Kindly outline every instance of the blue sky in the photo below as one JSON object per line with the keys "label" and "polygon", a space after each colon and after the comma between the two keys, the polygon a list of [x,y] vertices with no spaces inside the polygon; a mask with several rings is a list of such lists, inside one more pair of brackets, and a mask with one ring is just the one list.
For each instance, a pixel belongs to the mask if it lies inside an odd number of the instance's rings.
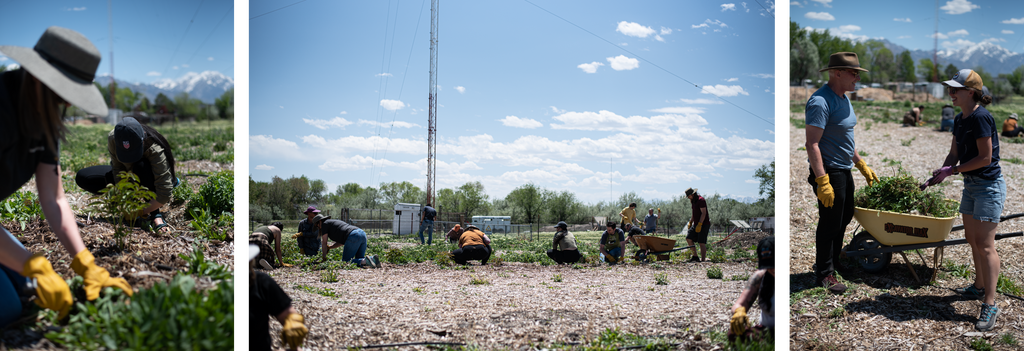
{"label": "blue sky", "polygon": [[[858,1],[803,0],[790,2],[791,19],[804,27],[826,29],[845,38],[882,38],[911,49],[931,50],[934,46],[936,10],[934,1]],[[1024,52],[1024,2],[1014,1],[940,0],[939,4],[938,21],[938,50],[956,50],[986,41],[991,42],[1017,53]]]}
{"label": "blue sky", "polygon": [[[234,25],[232,1],[123,1],[113,0],[112,5],[114,68],[115,78],[131,82],[149,83],[163,78],[176,79],[190,72],[216,71],[234,78]],[[107,1],[8,1],[0,5],[5,18],[0,23],[0,44],[33,47],[48,26],[62,26],[81,32],[99,49],[103,57],[96,75],[110,75],[110,37]],[[0,55],[0,65],[17,64],[13,60]]]}
{"label": "blue sky", "polygon": [[[441,1],[439,22],[437,138],[437,188],[449,188],[480,180],[491,197],[503,197],[517,186],[530,182],[552,190],[571,190],[584,202],[606,201],[633,190],[646,199],[668,199],[693,186],[707,194],[758,197],[758,184],[752,177],[754,170],[774,158],[774,21],[757,2],[685,3],[674,1],[518,1]],[[249,131],[250,175],[256,180],[303,175],[328,182],[331,189],[348,182],[377,187],[381,182],[409,181],[425,190],[430,18],[430,1],[305,2],[260,16],[288,4],[253,2],[249,10],[250,127]],[[760,117],[717,99],[716,94]]]}

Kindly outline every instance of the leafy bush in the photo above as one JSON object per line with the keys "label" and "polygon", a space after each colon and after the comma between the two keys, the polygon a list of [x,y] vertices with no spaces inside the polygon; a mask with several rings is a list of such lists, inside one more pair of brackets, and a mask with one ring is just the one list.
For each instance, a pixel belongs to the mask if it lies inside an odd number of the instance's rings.
{"label": "leafy bush", "polygon": [[225,240],[227,236],[227,232],[218,230],[217,227],[218,221],[213,218],[205,209],[197,209],[195,210],[189,210],[189,215],[194,219],[190,223],[191,226],[200,233],[200,237],[213,240]]}
{"label": "leafy bush", "polygon": [[949,201],[940,192],[933,190],[922,191],[919,187],[922,182],[918,181],[913,177],[900,168],[895,176],[887,177],[882,177],[872,185],[858,188],[855,194],[855,206],[865,208],[901,213],[909,213],[916,211],[922,215],[936,217],[953,217],[957,214],[958,204],[954,201]]}
{"label": "leafy bush", "polygon": [[180,181],[179,185],[172,190],[172,198],[171,205],[179,205],[185,203],[189,201],[193,195],[193,189],[189,185],[187,179],[179,176]]}
{"label": "leafy bush", "polygon": [[234,212],[233,171],[228,170],[220,172],[208,178],[207,182],[201,186],[197,194],[195,194],[187,205],[187,212],[191,213],[198,209],[205,209],[215,216],[225,212]]}
{"label": "leafy bush", "polygon": [[189,267],[187,274],[200,276],[206,276],[216,280],[230,279],[233,274],[232,270],[226,266],[217,263],[213,261],[206,260],[202,249],[198,245],[194,245],[192,252],[188,255],[184,254],[179,254]]}
{"label": "leafy bush", "polygon": [[666,273],[656,273],[655,276],[656,285],[668,285],[669,283],[668,277]]}
{"label": "leafy bush", "polygon": [[229,279],[219,282],[216,288],[206,291],[196,291],[196,281],[189,275],[177,275],[169,283],[159,282],[151,288],[140,289],[131,298],[131,303],[125,303],[123,292],[113,288],[106,288],[97,301],[76,303],[71,312],[70,322],[62,330],[46,333],[47,338],[72,350],[121,349],[144,350],[150,349],[173,350],[220,350],[233,349],[233,330],[234,303],[233,280]]}
{"label": "leafy bush", "polygon": [[717,266],[713,266],[707,269],[707,277],[711,279],[722,279],[723,277],[723,273],[720,267]]}
{"label": "leafy bush", "polygon": [[714,263],[720,263],[725,262],[726,256],[724,248],[718,245],[715,245],[708,251],[707,258],[710,261]]}
{"label": "leafy bush", "polygon": [[92,196],[89,208],[115,219],[115,239],[119,248],[125,249],[125,239],[131,231],[130,226],[132,226],[140,215],[140,211],[146,208],[149,201],[155,198],[156,194],[140,184],[138,176],[130,172],[120,172],[117,176],[120,180],[115,184],[110,184],[97,195]]}
{"label": "leafy bush", "polygon": [[6,222],[10,221],[19,223],[23,232],[27,223],[40,218],[45,218],[39,202],[38,197],[35,193],[27,191],[18,191],[0,203],[0,222]]}

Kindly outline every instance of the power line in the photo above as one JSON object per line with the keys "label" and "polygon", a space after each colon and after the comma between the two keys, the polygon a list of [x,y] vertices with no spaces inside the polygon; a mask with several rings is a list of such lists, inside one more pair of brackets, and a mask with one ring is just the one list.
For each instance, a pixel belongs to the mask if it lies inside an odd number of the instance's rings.
{"label": "power line", "polygon": [[[421,6],[421,10],[418,17],[417,24],[415,28],[412,44],[407,61],[405,72],[403,74],[403,79],[398,97],[400,101],[403,92],[405,80],[408,75],[407,73],[411,62],[411,58],[414,50],[419,27],[426,1],[424,1]],[[380,180],[379,174],[382,173],[383,164],[386,159],[386,156],[389,148],[395,120],[397,116],[397,109],[393,115],[393,119],[390,126],[387,141],[382,159],[381,171],[378,175],[378,183]]]}
{"label": "power line", "polygon": [[174,58],[180,47],[186,37],[188,32],[200,10],[202,5],[205,0],[200,3],[201,4],[197,8],[193,16],[190,20],[188,25],[184,33],[178,43],[174,52],[171,56],[171,58],[168,64],[163,72],[164,75],[170,67],[173,62]]}
{"label": "power line", "polygon": [[271,13],[287,8],[306,1],[307,0],[302,0],[297,2],[280,8],[261,14],[254,17],[250,17],[250,20],[252,20]]}
{"label": "power line", "polygon": [[756,0],[756,2],[771,16],[774,20],[774,14],[766,8],[765,7],[765,6],[760,3],[760,0]]}
{"label": "power line", "polygon": [[[378,87],[378,104],[375,111],[375,118],[377,123],[375,127],[377,132],[375,134],[379,139],[380,135],[382,117],[384,113],[383,106],[379,103],[386,94],[387,84],[388,80],[385,65],[387,61],[388,45],[388,29],[391,25],[390,14],[391,2],[390,0],[386,16],[386,24],[384,30],[384,35],[379,82]],[[378,149],[377,141],[375,141],[371,160],[370,179],[372,183],[376,166],[376,157]],[[398,10],[396,5],[396,20]],[[380,165],[383,167],[383,160]],[[397,22],[395,26],[397,27]]]}
{"label": "power line", "polygon": [[[646,59],[588,30],[528,0],[522,0],[556,17],[613,46],[640,59],[665,72],[673,76],[690,84],[704,92],[707,91],[699,85],[688,80]],[[767,123],[774,126],[773,122],[739,106],[732,102],[712,93],[714,95],[719,99]],[[707,93],[711,93],[709,90]]]}
{"label": "power line", "polygon": [[210,33],[203,41],[197,49],[193,54],[185,63],[190,63],[193,58],[197,55],[200,50],[219,27],[226,17],[233,12],[234,7],[230,6],[228,10],[225,14],[220,20],[215,27]]}

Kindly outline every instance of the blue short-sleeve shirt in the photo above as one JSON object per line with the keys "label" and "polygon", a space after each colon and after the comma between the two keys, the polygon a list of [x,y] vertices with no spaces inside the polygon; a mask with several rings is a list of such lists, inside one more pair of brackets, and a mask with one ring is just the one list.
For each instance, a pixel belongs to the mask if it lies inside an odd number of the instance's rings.
{"label": "blue short-sleeve shirt", "polygon": [[958,114],[954,120],[953,133],[956,143],[959,164],[963,164],[978,156],[979,152],[977,145],[977,138],[992,137],[992,154],[990,164],[974,170],[962,172],[966,175],[977,176],[989,180],[996,180],[1001,173],[1001,168],[999,164],[999,130],[995,125],[994,118],[984,107],[978,106],[970,116],[964,118],[962,113]]}
{"label": "blue short-sleeve shirt", "polygon": [[850,101],[845,95],[838,95],[826,84],[816,91],[807,102],[805,112],[805,125],[821,128],[824,130],[818,145],[821,155],[824,167],[828,169],[842,169],[847,170],[852,168],[855,146],[853,129],[857,122],[857,118]]}

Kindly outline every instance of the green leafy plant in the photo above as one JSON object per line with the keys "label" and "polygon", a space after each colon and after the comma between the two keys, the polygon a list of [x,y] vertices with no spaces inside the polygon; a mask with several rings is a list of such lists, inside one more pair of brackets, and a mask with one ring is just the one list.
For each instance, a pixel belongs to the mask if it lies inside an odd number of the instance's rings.
{"label": "green leafy plant", "polygon": [[963,264],[958,264],[951,260],[944,260],[944,268],[950,272],[954,276],[965,278],[970,278],[973,274],[971,270],[969,265]]}
{"label": "green leafy plant", "polygon": [[729,280],[736,281],[745,281],[749,280],[750,276],[748,275],[732,275]]}
{"label": "green leafy plant", "polygon": [[228,267],[215,262],[206,260],[202,248],[195,244],[191,253],[187,255],[185,254],[179,254],[179,257],[185,261],[189,268],[187,274],[210,277],[211,279],[218,280],[230,279],[233,274],[232,270]]}
{"label": "green leafy plant", "polygon": [[715,245],[708,251],[707,258],[710,261],[714,263],[721,263],[726,261],[726,255],[725,250],[722,246]]}
{"label": "green leafy plant", "polygon": [[215,216],[225,212],[234,212],[233,170],[220,172],[208,178],[206,183],[203,184],[195,195],[191,197],[191,201],[188,202],[186,212],[191,213],[198,209],[204,209]]}
{"label": "green leafy plant", "polygon": [[40,218],[45,218],[39,202],[38,197],[35,193],[27,191],[18,191],[0,203],[0,222],[5,222],[9,221],[19,223],[23,232],[26,228],[26,224]]}
{"label": "green leafy plant", "polygon": [[713,266],[707,269],[707,277],[711,279],[722,279],[723,277],[723,273],[720,267],[717,266]]}
{"label": "green leafy plant", "polygon": [[331,288],[322,288],[310,286],[300,284],[296,284],[294,288],[305,291],[322,296],[334,298],[338,298],[340,296]]}
{"label": "green leafy plant", "polygon": [[114,184],[110,184],[97,195],[92,197],[89,206],[92,210],[105,214],[115,220],[115,239],[119,248],[123,250],[125,246],[125,239],[131,231],[130,227],[141,215],[140,211],[146,208],[150,200],[155,198],[155,193],[140,184],[138,176],[130,172],[120,172],[117,176],[120,180]]}
{"label": "green leafy plant", "polygon": [[555,282],[562,282],[563,280],[563,278],[561,274],[554,274],[553,278],[551,279]]}
{"label": "green leafy plant", "polygon": [[490,284],[486,279],[477,277],[478,276],[472,275],[471,276],[470,284],[473,285],[485,285]]}
{"label": "green leafy plant", "polygon": [[936,217],[951,217],[957,214],[958,205],[955,201],[947,200],[942,193],[935,190],[920,191],[919,185],[924,182],[917,180],[900,168],[895,176],[888,176],[882,177],[872,185],[858,188],[855,194],[855,205],[859,207],[901,213],[910,213],[915,210],[922,215]]}
{"label": "green leafy plant", "polygon": [[907,147],[911,146],[911,144],[915,139],[916,141],[916,136],[908,140],[901,140],[901,145]]}
{"label": "green leafy plant", "polygon": [[194,193],[186,178],[179,176],[180,181],[178,186],[173,188],[172,192],[172,196],[171,205],[180,205],[189,202]]}
{"label": "green leafy plant", "polygon": [[1024,164],[1024,160],[1023,162],[1020,158],[1014,157],[1010,158],[1003,158],[1000,160],[1013,164]]}
{"label": "green leafy plant", "polygon": [[221,231],[216,228],[217,221],[213,219],[205,209],[189,209],[189,215],[194,219],[189,223],[194,229],[200,233],[200,237],[213,240],[225,240],[227,236],[226,231]]}
{"label": "green leafy plant", "polygon": [[70,322],[62,329],[47,333],[45,337],[71,350],[123,349],[140,350],[154,349],[167,350],[222,350],[233,349],[234,292],[232,279],[222,280],[215,288],[204,291],[197,290],[195,280],[189,275],[177,275],[169,283],[159,282],[150,288],[140,288],[131,298],[131,303],[125,303],[123,293],[118,289],[106,288],[99,298],[93,301],[80,301],[75,304],[70,315]]}
{"label": "green leafy plant", "polygon": [[1018,296],[1022,295],[1022,289],[1012,280],[1001,272],[998,277],[997,284],[997,292],[1010,294]]}
{"label": "green leafy plant", "polygon": [[668,277],[666,273],[658,273],[654,276],[656,284],[657,285],[668,285],[669,283]]}
{"label": "green leafy plant", "polygon": [[981,338],[972,339],[969,345],[973,350],[982,351],[989,351],[993,350],[992,345],[988,343],[988,342]]}
{"label": "green leafy plant", "polygon": [[1008,345],[1012,346],[1016,346],[1018,345],[1018,341],[1017,341],[1012,333],[1005,333],[1000,335],[998,342],[1000,344]]}

